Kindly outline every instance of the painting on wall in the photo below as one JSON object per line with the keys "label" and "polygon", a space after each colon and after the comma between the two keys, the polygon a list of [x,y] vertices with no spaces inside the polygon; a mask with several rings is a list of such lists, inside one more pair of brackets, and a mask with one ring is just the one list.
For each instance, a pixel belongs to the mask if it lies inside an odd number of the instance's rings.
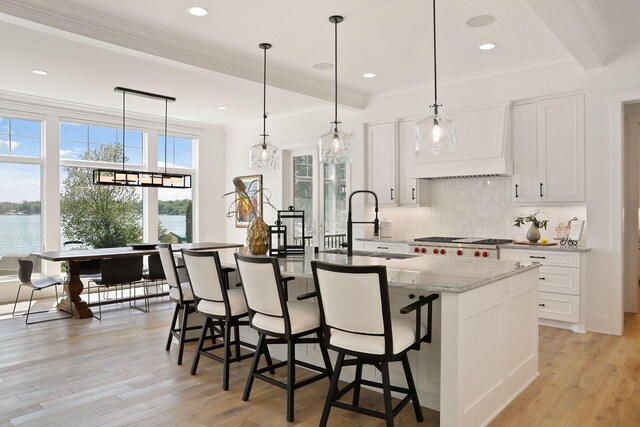
{"label": "painting on wall", "polygon": [[262,207],[263,203],[262,196],[262,175],[252,175],[248,176],[243,176],[239,177],[245,185],[248,198],[243,195],[238,194],[237,197],[236,216],[235,214],[237,228],[244,228],[248,227],[251,221],[255,218],[256,213],[259,217],[262,213]]}

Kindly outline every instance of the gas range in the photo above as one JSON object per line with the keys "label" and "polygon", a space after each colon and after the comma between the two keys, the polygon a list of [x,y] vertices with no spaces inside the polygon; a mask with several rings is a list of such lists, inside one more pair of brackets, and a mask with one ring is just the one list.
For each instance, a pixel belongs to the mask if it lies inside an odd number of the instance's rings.
{"label": "gas range", "polygon": [[467,238],[455,237],[435,237],[416,238],[413,242],[409,243],[411,252],[420,254],[484,259],[499,259],[499,247],[512,242],[514,240],[505,239]]}

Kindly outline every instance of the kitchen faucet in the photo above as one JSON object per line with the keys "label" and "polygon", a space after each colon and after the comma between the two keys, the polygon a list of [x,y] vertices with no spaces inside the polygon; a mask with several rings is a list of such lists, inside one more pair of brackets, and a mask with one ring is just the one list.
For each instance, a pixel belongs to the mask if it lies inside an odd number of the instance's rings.
{"label": "kitchen faucet", "polygon": [[[372,191],[368,190],[356,190],[351,193],[349,197],[348,206],[347,233],[347,241],[346,245],[347,249],[347,255],[352,257],[353,253],[353,231],[352,233],[353,224],[374,224],[374,237],[379,237],[378,203],[378,199],[376,193]],[[370,222],[364,221],[358,221],[356,222],[352,221],[352,199],[354,195],[360,193],[368,193],[374,196],[375,202],[375,217],[374,221]],[[341,245],[344,246],[344,243]]]}

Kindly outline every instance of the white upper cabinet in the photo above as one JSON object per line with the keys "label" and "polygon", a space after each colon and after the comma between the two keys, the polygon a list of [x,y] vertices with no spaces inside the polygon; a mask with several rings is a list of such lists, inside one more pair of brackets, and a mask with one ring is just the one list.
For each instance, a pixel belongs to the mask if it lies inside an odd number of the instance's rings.
{"label": "white upper cabinet", "polygon": [[584,124],[584,95],[573,95],[563,97],[540,100],[536,102],[514,106],[512,110],[512,130],[514,167],[513,186],[513,200],[517,203],[532,203],[575,202],[584,201],[584,159],[585,155]]}
{"label": "white upper cabinet", "polygon": [[[397,205],[396,168],[397,157],[396,150],[397,125],[396,121],[367,125],[367,188],[373,191],[377,194],[380,205]],[[369,198],[369,204],[373,203],[372,198]]]}
{"label": "white upper cabinet", "polygon": [[454,121],[456,129],[457,148],[455,153],[435,156],[413,156],[407,164],[407,177],[414,178],[428,178],[496,174],[512,174],[512,164],[508,142],[506,120],[508,109],[507,104],[500,104],[455,111],[447,114],[450,119]]}
{"label": "white upper cabinet", "polygon": [[[404,120],[400,122],[394,121],[371,124],[367,125],[367,189],[374,191],[378,195],[379,205],[396,206],[422,206],[427,204],[427,182],[407,176],[407,163],[414,158],[415,134],[415,120]],[[369,197],[368,203],[373,204],[373,198]]]}

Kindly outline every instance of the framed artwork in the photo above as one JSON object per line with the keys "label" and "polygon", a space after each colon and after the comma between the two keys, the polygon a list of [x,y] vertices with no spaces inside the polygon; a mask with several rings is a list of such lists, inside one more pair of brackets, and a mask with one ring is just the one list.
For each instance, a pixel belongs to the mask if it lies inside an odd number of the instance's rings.
{"label": "framed artwork", "polygon": [[239,194],[237,196],[236,217],[236,228],[245,228],[249,226],[250,223],[255,217],[254,209],[258,216],[262,214],[263,200],[262,186],[263,184],[262,175],[251,175],[238,177],[242,180],[246,187],[246,192],[249,198],[243,196]]}

